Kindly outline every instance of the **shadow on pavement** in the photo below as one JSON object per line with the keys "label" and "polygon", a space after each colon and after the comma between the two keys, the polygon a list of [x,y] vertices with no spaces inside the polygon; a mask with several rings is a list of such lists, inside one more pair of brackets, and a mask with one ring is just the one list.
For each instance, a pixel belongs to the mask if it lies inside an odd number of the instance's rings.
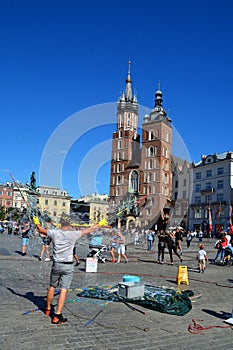
{"label": "shadow on pavement", "polygon": [[231,313],[223,311],[221,311],[221,313],[216,312],[212,310],[204,309],[202,309],[202,311],[212,316],[225,320],[227,318],[231,317],[232,315]]}
{"label": "shadow on pavement", "polygon": [[[16,291],[9,287],[6,288],[11,292],[11,293],[15,295],[26,299],[30,301],[40,310],[45,310],[46,305],[46,301],[45,300],[46,296],[37,296],[32,292],[28,292],[25,294],[21,294],[16,292]],[[26,310],[25,314],[27,312]]]}

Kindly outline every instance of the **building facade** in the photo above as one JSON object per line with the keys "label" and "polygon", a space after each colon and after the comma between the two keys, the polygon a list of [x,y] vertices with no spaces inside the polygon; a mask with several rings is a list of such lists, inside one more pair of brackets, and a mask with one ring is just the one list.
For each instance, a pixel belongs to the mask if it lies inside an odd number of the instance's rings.
{"label": "building facade", "polygon": [[172,157],[171,153],[172,143],[172,128],[171,121],[163,107],[162,93],[159,87],[155,94],[155,104],[150,113],[145,115],[141,126],[142,130],[142,143],[140,140],[140,136],[138,132],[138,104],[136,95],[132,93],[132,83],[129,61],[129,67],[127,76],[125,93],[122,93],[117,103],[117,126],[112,138],[112,157],[111,162],[110,185],[109,212],[112,213],[120,206],[131,198],[135,198],[136,202],[147,195],[147,200],[144,209],[140,211],[139,217],[135,219],[135,215],[130,215],[130,210],[127,214],[127,218],[126,227],[132,220],[137,225],[152,227],[157,224],[159,219],[163,221],[167,219],[170,208],[172,185]]}
{"label": "building facade", "polygon": [[93,193],[92,195],[88,195],[77,199],[71,199],[70,210],[72,221],[78,224],[83,225],[93,225],[102,219],[106,219],[107,215],[108,199],[108,195],[101,195],[97,193]]}
{"label": "building facade", "polygon": [[217,234],[219,230],[228,228],[231,219],[231,208],[233,201],[233,152],[225,152],[221,154],[215,154],[207,156],[203,155],[200,162],[196,164],[192,163],[193,173],[193,189],[191,202],[189,212],[189,229],[197,231],[201,229],[203,231],[208,232],[209,224],[212,224],[212,229],[214,234]]}
{"label": "building facade", "polygon": [[192,164],[188,162],[177,157],[173,156],[172,161],[172,208],[170,214],[169,223],[169,227],[174,227],[181,226],[186,230],[189,225],[189,207],[191,200],[192,190],[193,180],[192,182],[193,176],[193,171]]}
{"label": "building facade", "polygon": [[41,186],[37,187],[36,191],[38,195],[38,206],[44,213],[44,211],[48,213],[54,223],[58,223],[62,214],[65,214],[70,215],[70,201],[71,197],[68,195],[67,191],[65,191],[55,187],[45,186]]}

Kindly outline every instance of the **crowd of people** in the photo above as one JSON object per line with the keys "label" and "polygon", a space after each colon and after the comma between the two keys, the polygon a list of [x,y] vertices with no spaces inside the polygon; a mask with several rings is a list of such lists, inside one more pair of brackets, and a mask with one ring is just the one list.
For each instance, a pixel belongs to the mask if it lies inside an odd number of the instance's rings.
{"label": "crowd of people", "polygon": [[[62,316],[62,311],[66,298],[67,291],[72,281],[74,261],[78,266],[80,263],[78,252],[78,248],[76,252],[76,243],[84,236],[95,245],[94,241],[96,241],[96,246],[103,246],[102,238],[107,238],[107,251],[111,258],[112,263],[121,263],[122,258],[125,264],[129,261],[126,253],[127,247],[126,237],[131,239],[131,244],[137,245],[142,244],[144,248],[149,252],[153,250],[155,239],[157,244],[154,248],[158,264],[165,264],[165,253],[168,253],[169,260],[168,264],[173,265],[174,261],[174,256],[178,258],[181,264],[183,260],[183,245],[186,241],[186,248],[189,249],[194,238],[197,238],[199,242],[198,250],[196,254],[197,266],[200,273],[204,273],[206,267],[206,263],[209,259],[202,240],[203,236],[190,231],[185,232],[182,227],[178,227],[168,230],[161,230],[156,232],[152,230],[140,230],[134,229],[128,232],[119,229],[107,227],[107,221],[103,220],[94,226],[82,229],[72,227],[69,217],[61,217],[60,227],[56,227],[52,225],[42,226],[38,218],[34,216],[33,221],[29,220],[25,220],[18,225],[9,225],[11,229],[6,228],[8,234],[16,234],[20,236],[21,240],[21,252],[22,256],[26,256],[30,238],[36,237],[39,232],[41,239],[41,250],[39,251],[38,260],[52,261],[52,265],[50,277],[50,283],[47,295],[47,302],[45,310],[45,314],[52,317],[52,323],[57,324],[65,323],[68,320]],[[224,262],[229,256],[233,256],[233,243],[232,236],[226,232],[222,232],[215,244],[217,252],[213,260],[214,264],[218,262],[224,264]],[[55,289],[59,287],[60,289],[59,299],[56,311],[52,310],[52,302]],[[2,234],[5,229],[0,226]]]}

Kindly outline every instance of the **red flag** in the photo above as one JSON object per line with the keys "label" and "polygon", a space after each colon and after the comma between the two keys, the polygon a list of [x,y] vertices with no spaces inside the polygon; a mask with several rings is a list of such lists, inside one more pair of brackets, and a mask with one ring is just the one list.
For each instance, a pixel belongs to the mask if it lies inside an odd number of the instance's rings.
{"label": "red flag", "polygon": [[212,232],[212,217],[211,210],[209,207],[209,225],[208,230],[210,235]]}
{"label": "red flag", "polygon": [[232,207],[233,206],[229,205],[229,219],[230,227],[232,224]]}

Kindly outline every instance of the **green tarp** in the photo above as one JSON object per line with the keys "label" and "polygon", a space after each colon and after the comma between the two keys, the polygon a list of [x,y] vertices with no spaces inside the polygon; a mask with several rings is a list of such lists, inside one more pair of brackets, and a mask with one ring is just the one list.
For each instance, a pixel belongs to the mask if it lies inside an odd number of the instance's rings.
{"label": "green tarp", "polygon": [[191,301],[188,297],[195,295],[191,290],[187,290],[182,292],[175,291],[174,289],[163,287],[158,287],[146,284],[145,289],[144,296],[140,298],[132,298],[128,299],[117,295],[117,286],[105,287],[96,287],[86,288],[76,295],[80,297],[86,297],[111,301],[120,302],[124,301],[132,304],[136,304],[140,306],[154,310],[159,312],[166,313],[173,315],[182,316],[188,313],[192,309],[192,305]]}

